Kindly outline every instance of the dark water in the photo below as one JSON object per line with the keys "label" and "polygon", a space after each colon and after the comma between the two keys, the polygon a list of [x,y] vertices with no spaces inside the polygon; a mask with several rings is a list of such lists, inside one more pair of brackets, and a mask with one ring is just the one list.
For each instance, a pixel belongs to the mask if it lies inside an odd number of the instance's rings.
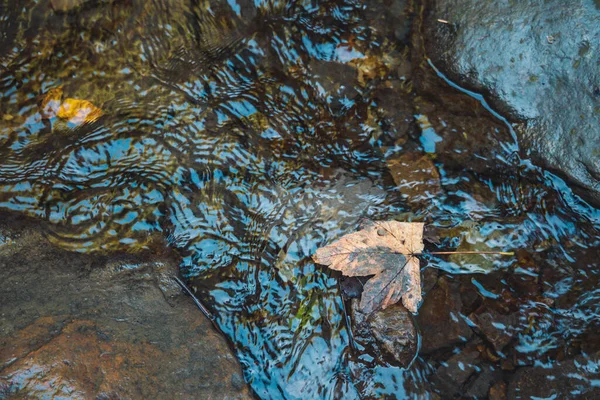
{"label": "dark water", "polygon": [[[163,239],[181,255],[181,270],[216,315],[218,324],[234,344],[248,382],[261,398],[425,398],[437,391],[444,397],[475,380],[483,368],[498,372],[488,384],[512,381],[519,368],[543,366],[553,377],[559,361],[578,359],[572,373],[581,377],[570,394],[578,395],[598,386],[597,359],[600,343],[594,333],[600,327],[599,278],[600,212],[577,197],[558,176],[530,164],[505,123],[474,98],[444,81],[426,61],[419,34],[421,6],[400,1],[244,1],[142,0],[88,1],[74,11],[59,7],[59,1],[0,1],[0,208],[48,220],[54,228],[47,234],[55,244],[80,252],[150,249]],[[317,248],[357,229],[363,218],[425,221],[441,238],[438,244],[427,244],[429,250],[460,248],[517,252],[514,258],[455,257],[427,258],[423,312],[417,319],[424,348],[408,370],[371,354],[369,348],[352,347],[337,276],[309,259]],[[87,124],[71,124],[59,117],[45,118],[39,105],[48,91],[62,85],[65,98],[86,99],[104,111],[100,118]],[[436,378],[452,356],[474,347],[481,353],[469,381],[447,387]],[[393,159],[423,155],[440,177],[432,186],[423,185],[423,168],[403,171],[405,183],[398,185],[388,166]],[[499,350],[473,319],[483,310],[514,318],[512,323],[492,321],[511,340]],[[446,333],[459,324],[471,325],[470,334],[449,340]],[[447,286],[448,297],[427,295]],[[451,318],[426,311],[447,309]]]}

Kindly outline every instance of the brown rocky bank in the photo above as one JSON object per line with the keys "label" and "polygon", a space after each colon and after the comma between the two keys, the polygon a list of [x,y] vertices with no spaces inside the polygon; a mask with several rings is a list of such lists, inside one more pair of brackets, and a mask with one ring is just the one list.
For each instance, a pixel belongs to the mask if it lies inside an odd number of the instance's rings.
{"label": "brown rocky bank", "polygon": [[171,279],[177,272],[175,258],[166,252],[158,255],[113,255],[109,257],[71,253],[57,248],[44,239],[39,225],[21,218],[0,214],[0,385],[0,398],[12,398],[133,399],[161,398],[180,399],[251,399],[250,391],[243,380],[239,365],[225,341]]}

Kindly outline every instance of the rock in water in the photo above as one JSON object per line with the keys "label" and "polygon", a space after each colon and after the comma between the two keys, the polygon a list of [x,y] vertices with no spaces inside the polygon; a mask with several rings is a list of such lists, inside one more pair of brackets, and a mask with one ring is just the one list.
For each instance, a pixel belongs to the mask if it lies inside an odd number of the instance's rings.
{"label": "rock in water", "polygon": [[407,366],[415,355],[417,340],[417,333],[409,312],[402,306],[398,304],[373,314],[367,319],[367,323],[371,331],[373,336],[377,341],[382,349],[392,356],[402,365]]}
{"label": "rock in water", "polygon": [[458,288],[459,282],[445,276],[439,279],[435,287],[428,293],[419,311],[418,319],[422,334],[422,346],[421,351],[425,354],[429,354],[445,348],[449,348],[468,341],[474,333],[471,329],[460,315],[462,311],[462,302]]}
{"label": "rock in water", "polygon": [[[595,203],[600,203],[600,80],[600,6],[598,1],[587,0],[531,2],[527,1],[507,2],[474,2],[470,0],[433,0],[430,4],[425,23],[428,57],[455,81],[490,97],[494,106],[512,120],[522,121],[517,130],[522,147],[530,150],[533,158],[549,169],[559,172],[586,190],[583,194]],[[439,18],[450,23],[441,23]]]}
{"label": "rock in water", "polygon": [[[568,398],[591,399],[600,398],[600,389],[596,383],[600,374],[597,368],[600,358],[600,351],[595,354],[582,354],[568,360],[553,363],[551,370],[546,366],[523,367],[516,372],[509,383],[507,397],[511,399],[519,398],[523,399],[534,398],[557,398],[564,399]],[[550,375],[554,379],[549,379]]]}
{"label": "rock in water", "polygon": [[368,316],[359,312],[358,301],[354,300],[351,307],[353,326],[354,339],[367,349],[373,352],[376,357],[386,359],[390,364],[407,367],[416,355],[418,338],[417,331],[409,311],[400,304],[395,304],[385,309],[373,313]]}
{"label": "rock in water", "polygon": [[108,256],[72,253],[52,246],[41,234],[40,224],[0,212],[0,398],[68,398],[72,399],[213,398],[250,399],[251,395],[241,376],[240,368],[224,339],[171,279],[177,272],[177,259],[157,251],[150,255],[115,254]]}

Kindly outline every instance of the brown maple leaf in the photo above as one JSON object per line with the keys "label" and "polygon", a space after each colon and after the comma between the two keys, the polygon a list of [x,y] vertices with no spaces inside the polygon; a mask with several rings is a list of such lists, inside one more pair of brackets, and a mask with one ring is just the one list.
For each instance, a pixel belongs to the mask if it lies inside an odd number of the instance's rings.
{"label": "brown maple leaf", "polygon": [[373,223],[360,231],[346,235],[337,241],[325,247],[318,249],[312,259],[317,263],[329,266],[329,268],[340,271],[347,276],[362,276],[375,275],[365,283],[360,305],[360,311],[368,314],[379,309],[384,309],[388,306],[402,300],[403,305],[412,312],[416,312],[421,298],[420,273],[419,259],[415,256],[423,251],[423,223],[415,223],[391,221]]}

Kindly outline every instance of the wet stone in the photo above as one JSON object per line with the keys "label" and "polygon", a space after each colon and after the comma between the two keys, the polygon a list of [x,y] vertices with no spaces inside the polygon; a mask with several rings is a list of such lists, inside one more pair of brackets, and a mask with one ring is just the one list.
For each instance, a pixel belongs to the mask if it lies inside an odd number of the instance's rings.
{"label": "wet stone", "polygon": [[[506,167],[496,158],[500,151],[497,145],[499,140],[511,141],[510,134],[507,128],[491,116],[486,115],[487,111],[475,100],[471,98],[466,98],[455,93],[445,94],[439,83],[439,77],[433,77],[429,70],[412,82],[419,85],[418,89],[429,95],[415,98],[414,103],[417,110],[416,120],[421,132],[418,139],[425,153],[435,154],[436,162],[443,164],[445,168],[454,168],[465,171],[498,175],[502,174]],[[436,101],[430,101],[429,97],[435,97]],[[455,117],[460,114],[460,118]]]}
{"label": "wet stone", "polygon": [[581,354],[573,359],[553,363],[552,367],[545,366],[527,367],[519,368],[513,376],[509,384],[507,396],[509,399],[550,398],[563,399],[567,398],[588,399],[596,399],[600,397],[600,388],[596,383],[600,377],[600,352],[589,356]]}
{"label": "wet stone", "polygon": [[426,354],[461,343],[465,342],[474,334],[461,315],[462,303],[457,282],[449,279],[446,275],[438,280],[437,285],[428,293],[424,297],[424,301],[419,311],[418,319],[422,334],[422,352]]}
{"label": "wet stone", "polygon": [[474,344],[466,346],[461,352],[454,355],[444,362],[436,371],[432,379],[437,389],[443,393],[460,393],[464,385],[471,376],[476,373],[479,369],[480,358],[479,353]]}
{"label": "wet stone", "polygon": [[1,215],[0,232],[10,231],[14,242],[9,251],[0,250],[0,399],[18,394],[22,398],[118,399],[172,398],[177,399],[202,398],[220,398],[241,399],[250,398],[250,393],[241,376],[240,368],[225,341],[187,297],[171,283],[170,277],[177,275],[176,260],[165,255],[152,256],[119,254],[109,257],[72,253],[56,248],[39,234],[39,227],[19,218],[7,226],[7,215]]}
{"label": "wet stone", "polygon": [[386,161],[392,177],[397,185],[402,197],[408,201],[413,202],[420,202],[427,201],[438,195],[441,191],[440,176],[431,158],[425,154],[405,152],[389,158]]}
{"label": "wet stone", "polygon": [[[384,0],[369,0],[367,3],[371,6],[367,8],[368,17],[372,22],[374,28],[380,32],[393,33],[393,39],[399,41],[405,41],[410,31],[411,23],[408,13],[407,0],[394,0],[390,1]],[[387,12],[382,12],[383,9]]]}
{"label": "wet stone", "polygon": [[521,250],[517,252],[517,256],[519,259],[519,265],[508,277],[507,281],[513,289],[514,289],[519,293],[525,296],[533,296],[540,293],[540,270],[539,265],[541,262],[528,255],[526,251]]}
{"label": "wet stone", "polygon": [[469,316],[469,318],[483,335],[494,347],[497,352],[501,352],[504,347],[514,338],[519,319],[517,314],[504,315],[495,310],[484,303],[478,310]]}
{"label": "wet stone", "polygon": [[[598,67],[600,31],[600,10],[594,1],[578,0],[566,2],[562,0],[498,2],[474,2],[470,0],[438,0],[430,2],[426,20],[427,54],[437,66],[458,83],[485,94],[494,106],[511,120],[521,121],[518,128],[519,142],[537,161],[569,178],[584,189],[581,193],[596,202],[600,201],[600,153],[598,145],[600,107],[597,93],[600,71]],[[441,18],[448,20],[449,24],[437,22]]]}
{"label": "wet stone", "polygon": [[505,400],[507,397],[507,386],[505,382],[504,381],[500,381],[498,382],[497,382],[490,388],[489,393],[489,399],[492,400]]}
{"label": "wet stone", "polygon": [[421,270],[422,278],[422,289],[423,293],[427,293],[434,288],[436,284],[439,277],[439,269],[431,267],[429,268],[425,268]]}
{"label": "wet stone", "polygon": [[483,365],[479,367],[480,371],[476,373],[476,377],[471,379],[471,381],[468,385],[466,392],[467,396],[474,398],[486,398],[491,390],[491,386],[501,378],[501,371],[489,365]]}
{"label": "wet stone", "polygon": [[410,314],[406,308],[399,304],[396,304],[373,314],[367,319],[367,323],[373,335],[383,350],[390,354],[401,365],[406,366],[415,356],[417,341],[417,333]]}
{"label": "wet stone", "polygon": [[377,103],[379,112],[381,113],[381,124],[389,137],[396,140],[405,138],[411,129],[415,129],[414,118],[415,111],[413,106],[405,91],[400,89],[388,88],[384,88],[377,90],[374,94],[374,98]]}
{"label": "wet stone", "polygon": [[340,279],[340,283],[342,294],[345,299],[354,298],[360,298],[361,293],[363,292],[364,284],[359,277],[350,277],[342,276]]}
{"label": "wet stone", "polygon": [[359,94],[355,87],[355,83],[357,72],[353,67],[344,63],[316,60],[310,63],[310,69],[313,75],[312,76],[318,88],[325,91],[329,105],[337,112],[344,110],[344,101],[355,99]]}
{"label": "wet stone", "polygon": [[367,316],[358,311],[358,301],[353,299],[351,307],[354,337],[357,342],[374,352],[379,357],[384,357],[390,364],[405,367],[409,365],[416,355],[418,338],[416,328],[414,324],[410,313],[405,307],[400,304],[395,304],[384,309]]}
{"label": "wet stone", "polygon": [[99,0],[95,1],[91,0],[50,0],[50,4],[53,10],[59,12],[68,12],[75,11],[84,6],[93,6],[99,3],[109,3],[115,0]]}
{"label": "wet stone", "polygon": [[52,7],[55,11],[59,11],[63,12],[72,10],[78,8],[87,1],[89,0],[50,0],[50,3]]}
{"label": "wet stone", "polygon": [[461,298],[463,305],[463,313],[468,315],[477,309],[481,304],[482,298],[476,287],[475,288],[473,284],[470,277],[465,276],[460,279],[461,281]]}

